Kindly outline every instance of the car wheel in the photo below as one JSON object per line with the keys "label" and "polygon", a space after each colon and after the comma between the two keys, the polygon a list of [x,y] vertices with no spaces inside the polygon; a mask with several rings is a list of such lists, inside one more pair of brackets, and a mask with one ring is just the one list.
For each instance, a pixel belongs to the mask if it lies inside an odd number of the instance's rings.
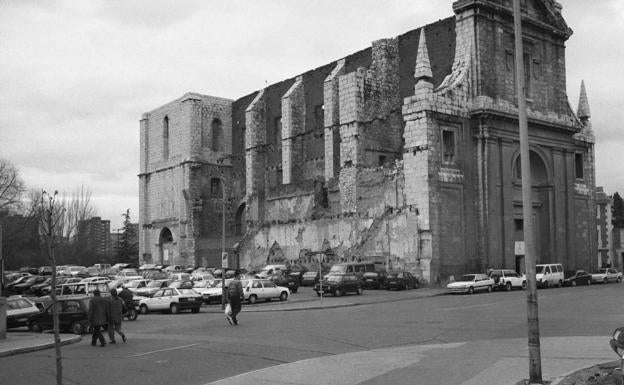
{"label": "car wheel", "polygon": [[493,286],[489,285],[488,284],[487,291],[491,293],[492,291],[492,287]]}
{"label": "car wheel", "polygon": [[171,314],[177,314],[179,312],[179,308],[177,304],[173,303],[170,306],[170,310]]}
{"label": "car wheel", "polygon": [[507,292],[508,291],[512,291],[512,286],[510,282],[507,282],[505,286]]}
{"label": "car wheel", "polygon": [[71,329],[74,334],[81,335],[84,333],[84,329],[83,325],[79,322],[75,322],[71,325]]}
{"label": "car wheel", "polygon": [[200,309],[199,307],[195,307],[191,309],[192,313],[199,313]]}
{"label": "car wheel", "polygon": [[572,280],[574,281],[571,281],[571,286],[575,287],[576,285],[577,287],[577,284],[576,280]]}
{"label": "car wheel", "polygon": [[358,287],[357,291],[357,295],[362,295],[363,293],[363,289],[360,287]]}
{"label": "car wheel", "polygon": [[257,296],[255,295],[250,295],[249,299],[248,300],[250,304],[255,304],[257,301]]}
{"label": "car wheel", "polygon": [[34,321],[29,324],[28,329],[32,332],[36,333],[40,333],[42,332],[42,328],[40,324],[36,321]]}
{"label": "car wheel", "polygon": [[342,295],[341,291],[338,289],[337,288],[334,292],[334,296],[338,297]]}
{"label": "car wheel", "polygon": [[145,315],[146,314],[149,312],[147,305],[143,304],[140,307],[140,313]]}
{"label": "car wheel", "polygon": [[468,292],[470,294],[474,294],[474,289],[471,285],[471,287],[469,287]]}
{"label": "car wheel", "polygon": [[527,284],[526,281],[523,281],[521,286],[522,290],[525,290],[527,288]]}
{"label": "car wheel", "polygon": [[279,298],[281,302],[282,301],[286,301],[288,298],[288,293],[284,291],[284,292],[281,293]]}

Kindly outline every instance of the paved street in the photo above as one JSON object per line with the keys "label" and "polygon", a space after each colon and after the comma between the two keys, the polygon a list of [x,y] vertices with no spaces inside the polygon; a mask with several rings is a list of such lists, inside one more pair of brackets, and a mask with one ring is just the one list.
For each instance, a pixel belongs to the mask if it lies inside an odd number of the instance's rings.
{"label": "paved street", "polygon": [[[354,370],[360,375],[350,383],[380,384],[397,382],[399,378],[410,378],[411,382],[421,384],[463,384],[478,374],[502,375],[491,368],[498,368],[504,372],[506,360],[514,360],[526,353],[526,308],[524,291],[415,298],[416,291],[404,292],[366,291],[364,295],[325,299],[323,304],[330,305],[334,300],[361,303],[357,306],[313,310],[260,312],[242,310],[240,327],[230,327],[214,305],[198,314],[153,314],[142,316],[135,322],[124,323],[129,339],[127,344],[109,345],[105,348],[91,347],[88,335],[81,342],[63,347],[66,384],[125,384],[131,377],[134,384],[204,384],[272,366],[304,360],[296,375],[317,376],[319,383],[326,383],[333,370]],[[558,337],[585,336],[587,341],[604,340],[615,328],[624,324],[623,285],[611,284],[585,287],[539,290],[540,320],[545,372],[547,372],[549,343]],[[54,376],[53,349],[0,359],[0,369],[4,384],[52,383]],[[616,356],[584,357],[582,345],[568,348],[572,365],[581,364],[589,359],[611,360]],[[306,362],[320,362],[313,359],[324,360],[323,373],[307,373]],[[293,295],[293,300],[316,298],[315,294],[308,289]],[[362,359],[376,364],[362,365]]]}

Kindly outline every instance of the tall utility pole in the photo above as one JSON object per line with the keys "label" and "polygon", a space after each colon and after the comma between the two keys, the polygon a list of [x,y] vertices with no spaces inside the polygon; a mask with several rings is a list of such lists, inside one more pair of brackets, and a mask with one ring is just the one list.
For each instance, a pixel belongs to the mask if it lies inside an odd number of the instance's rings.
{"label": "tall utility pole", "polygon": [[225,182],[224,178],[220,178],[221,183],[222,195],[222,223],[221,244],[221,248],[222,254],[221,252],[222,268],[222,309],[225,309],[226,303],[226,297],[227,293],[225,285],[225,275],[226,269],[223,265],[223,259],[225,255],[225,221],[226,203]]}
{"label": "tall utility pole", "polygon": [[541,358],[536,277],[536,265],[534,247],[533,219],[531,192],[531,175],[526,107],[523,38],[521,22],[522,17],[521,13],[520,0],[513,0],[515,48],[516,82],[517,87],[519,131],[521,164],[523,229],[525,249],[525,262],[527,285],[527,311],[529,366],[529,380],[531,384],[542,384]]}

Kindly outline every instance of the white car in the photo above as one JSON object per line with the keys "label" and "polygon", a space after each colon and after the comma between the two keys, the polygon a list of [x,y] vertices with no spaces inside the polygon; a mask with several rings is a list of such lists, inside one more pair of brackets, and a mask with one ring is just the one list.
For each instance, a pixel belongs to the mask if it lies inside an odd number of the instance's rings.
{"label": "white car", "polygon": [[132,280],[125,283],[125,284],[122,286],[127,288],[135,294],[137,294],[137,290],[143,288],[144,288],[149,284],[150,280],[144,279],[135,279],[137,280]]}
{"label": "white car", "polygon": [[484,274],[467,274],[462,276],[454,282],[447,284],[447,290],[452,293],[465,293],[472,294],[477,291],[486,291],[491,292],[495,284],[493,279]]}
{"label": "white car", "polygon": [[522,276],[513,270],[503,269],[496,269],[490,271],[488,275],[494,280],[495,285],[494,287],[498,289],[510,291],[515,288],[522,289],[526,289],[526,277]]}
{"label": "white car", "polygon": [[[204,302],[210,304],[212,301],[219,302],[221,301],[222,293],[222,284],[221,280],[213,279],[215,280],[211,280],[195,281],[192,289],[201,294]],[[227,283],[230,283],[228,279]]]}
{"label": "white car", "polygon": [[253,304],[259,299],[264,299],[268,301],[274,298],[283,301],[287,300],[291,293],[289,288],[275,285],[276,284],[268,280],[262,279],[250,279],[241,281],[244,293],[244,299]]}
{"label": "white car", "polygon": [[40,310],[33,301],[27,298],[18,296],[12,296],[7,299],[7,305],[6,318],[7,328],[12,328],[24,326],[27,326],[29,316],[31,315],[40,313]]}
{"label": "white car", "polygon": [[181,310],[186,310],[190,309],[193,313],[198,313],[202,304],[202,296],[192,289],[164,288],[166,289],[161,289],[154,293],[152,297],[144,298],[139,301],[139,309],[142,314],[146,314],[151,311],[169,311],[173,314],[177,313]]}
{"label": "white car", "polygon": [[615,282],[620,283],[622,280],[622,273],[613,268],[599,268],[594,271],[591,275],[591,279],[592,283],[602,283]]}
{"label": "white car", "polygon": [[93,277],[85,278],[81,280],[80,279],[80,283],[90,283],[101,282],[108,283],[112,281],[110,279],[106,277],[95,276]]}
{"label": "white car", "polygon": [[151,280],[145,287],[137,288],[133,293],[139,296],[151,297],[154,293],[163,288],[167,288],[172,281],[168,279],[163,279],[159,280]]}

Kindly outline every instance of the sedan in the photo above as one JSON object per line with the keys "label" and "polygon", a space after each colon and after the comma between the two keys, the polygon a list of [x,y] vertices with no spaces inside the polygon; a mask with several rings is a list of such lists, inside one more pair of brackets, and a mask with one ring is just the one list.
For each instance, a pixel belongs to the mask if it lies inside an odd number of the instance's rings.
{"label": "sedan", "polygon": [[28,317],[35,314],[39,314],[40,310],[35,303],[27,298],[15,296],[7,298],[6,327],[9,328],[14,328],[28,325]]}
{"label": "sedan", "polygon": [[383,271],[379,271],[375,272],[368,272],[364,273],[362,279],[364,288],[369,289],[379,289],[386,286],[387,274]]}
{"label": "sedan", "polygon": [[248,301],[251,304],[255,303],[259,299],[264,299],[269,302],[272,299],[278,299],[281,301],[286,301],[290,295],[290,290],[286,287],[279,286],[269,280],[263,279],[250,279],[241,281],[244,293],[244,299]]}
{"label": "sedan", "polygon": [[407,272],[397,272],[393,273],[389,273],[386,282],[386,289],[389,290],[393,289],[402,290],[408,290],[411,288],[416,289],[419,287],[419,283],[416,277],[414,277],[411,273]]}
{"label": "sedan", "polygon": [[145,287],[137,288],[133,293],[139,296],[150,297],[156,292],[161,289],[168,287],[172,281],[167,279],[162,279],[160,280],[153,280],[148,283]]}
{"label": "sedan", "polygon": [[593,283],[602,283],[615,282],[620,283],[622,280],[622,274],[615,269],[611,268],[598,268],[591,274]]}
{"label": "sedan", "polygon": [[563,284],[565,286],[575,286],[583,284],[584,285],[591,285],[592,281],[592,275],[583,270],[578,270],[574,271],[567,271],[565,274]]}
{"label": "sedan", "polygon": [[317,296],[324,294],[332,294],[337,297],[350,292],[360,295],[363,293],[362,283],[358,276],[351,274],[334,274],[329,276],[325,279],[314,286],[314,290],[317,292]]}
{"label": "sedan", "polygon": [[448,284],[447,287],[448,291],[452,293],[465,293],[472,294],[476,291],[486,291],[491,292],[494,285],[494,280],[490,278],[484,274],[467,274],[462,276],[454,282]]}
{"label": "sedan", "polygon": [[177,313],[181,310],[186,310],[190,309],[193,313],[198,313],[202,303],[202,296],[192,289],[176,288],[169,288],[158,290],[152,297],[144,298],[139,301],[139,309],[142,314],[146,314],[152,311],[169,311],[173,314]]}
{"label": "sedan", "polygon": [[319,282],[319,275],[320,277],[319,271],[307,271],[309,272],[305,272],[302,276],[301,282],[301,286],[313,286],[317,283]]}

